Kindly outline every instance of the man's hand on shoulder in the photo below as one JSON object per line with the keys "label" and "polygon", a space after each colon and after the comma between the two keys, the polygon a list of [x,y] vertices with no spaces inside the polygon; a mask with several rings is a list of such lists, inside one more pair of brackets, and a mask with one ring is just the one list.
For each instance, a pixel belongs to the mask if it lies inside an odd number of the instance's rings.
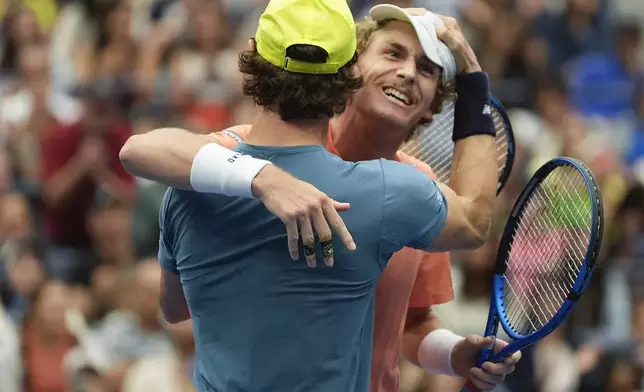
{"label": "man's hand on shoulder", "polygon": [[273,165],[266,165],[252,181],[252,193],[262,201],[269,211],[278,217],[286,226],[289,252],[294,261],[299,259],[298,241],[301,233],[307,263],[312,267],[316,266],[314,231],[318,234],[322,247],[325,264],[333,266],[333,248],[329,248],[332,238],[331,227],[349,250],[355,250],[356,246],[338,211],[347,211],[351,206],[347,203],[342,203],[334,200],[310,184],[297,179]]}

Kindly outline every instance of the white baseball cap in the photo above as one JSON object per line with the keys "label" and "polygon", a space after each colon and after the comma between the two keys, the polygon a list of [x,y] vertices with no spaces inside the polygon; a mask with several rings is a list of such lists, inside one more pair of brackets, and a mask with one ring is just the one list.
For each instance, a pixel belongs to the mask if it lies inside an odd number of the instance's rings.
{"label": "white baseball cap", "polygon": [[389,4],[377,5],[370,9],[369,16],[376,21],[399,20],[407,22],[411,24],[416,32],[418,38],[427,58],[434,63],[442,68],[442,77],[444,82],[452,81],[455,78],[457,69],[454,56],[445,43],[440,40],[437,36],[435,25],[444,25],[443,21],[435,14],[430,12],[426,12],[422,15],[411,15],[401,8],[397,6]]}

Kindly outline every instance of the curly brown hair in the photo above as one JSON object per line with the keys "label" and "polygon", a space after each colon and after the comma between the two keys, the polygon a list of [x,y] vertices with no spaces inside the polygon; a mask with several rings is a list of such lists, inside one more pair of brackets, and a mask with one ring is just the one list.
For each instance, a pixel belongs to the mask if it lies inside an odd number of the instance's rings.
{"label": "curly brown hair", "polygon": [[[391,20],[382,21],[378,22],[369,17],[365,17],[364,19],[356,23],[357,47],[358,54],[362,53],[368,46],[375,32],[385,27]],[[447,101],[454,100],[456,99],[455,87],[452,83],[445,84],[441,78],[439,81],[434,99],[431,104],[430,108],[433,114],[437,114],[441,112],[443,108],[443,104]],[[416,129],[420,127],[428,125],[431,121],[423,118],[415,128]]]}
{"label": "curly brown hair", "polygon": [[[239,71],[246,75],[243,82],[243,90],[244,94],[253,98],[256,104],[279,114],[283,121],[314,120],[328,118],[343,112],[349,99],[363,84],[362,78],[354,76],[352,68],[357,60],[357,54],[335,74],[306,74],[289,72],[273,65],[261,57],[256,50],[242,52],[239,57]],[[320,47],[309,45],[293,45],[286,50],[286,57],[312,63],[324,63],[328,57],[328,53]]]}

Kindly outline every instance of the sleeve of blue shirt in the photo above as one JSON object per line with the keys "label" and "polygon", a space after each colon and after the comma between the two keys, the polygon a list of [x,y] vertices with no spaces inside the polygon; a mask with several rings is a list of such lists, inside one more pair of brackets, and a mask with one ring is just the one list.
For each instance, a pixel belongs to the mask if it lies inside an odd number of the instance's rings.
{"label": "sleeve of blue shirt", "polygon": [[444,196],[436,184],[428,175],[409,165],[387,160],[381,160],[384,188],[383,217],[381,239],[386,243],[382,250],[390,249],[394,251],[406,246],[418,249],[427,249],[438,236],[444,227],[447,216],[447,204]]}
{"label": "sleeve of blue shirt", "polygon": [[174,254],[171,237],[170,239],[168,235],[171,231],[171,227],[168,227],[167,220],[168,207],[170,199],[172,196],[172,189],[170,188],[166,193],[161,204],[159,214],[160,235],[159,242],[158,258],[160,262],[161,267],[166,270],[177,275],[179,275],[176,261],[173,255]]}

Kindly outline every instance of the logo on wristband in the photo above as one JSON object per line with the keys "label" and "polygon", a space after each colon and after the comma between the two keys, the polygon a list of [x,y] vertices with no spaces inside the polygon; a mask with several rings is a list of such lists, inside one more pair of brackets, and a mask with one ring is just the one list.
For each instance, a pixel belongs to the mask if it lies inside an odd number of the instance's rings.
{"label": "logo on wristband", "polygon": [[232,155],[226,160],[230,163],[233,163],[240,157],[244,155],[245,154],[238,153],[236,153]]}
{"label": "logo on wristband", "polygon": [[492,111],[490,106],[489,104],[485,104],[483,110],[482,109],[482,114],[490,116],[492,115]]}

